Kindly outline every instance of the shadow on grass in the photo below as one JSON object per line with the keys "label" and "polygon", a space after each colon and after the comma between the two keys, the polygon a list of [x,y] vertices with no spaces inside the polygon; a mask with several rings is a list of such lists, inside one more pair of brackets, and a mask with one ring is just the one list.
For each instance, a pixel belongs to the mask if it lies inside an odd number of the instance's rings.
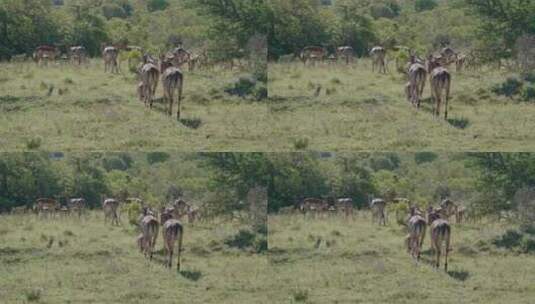
{"label": "shadow on grass", "polygon": [[465,118],[451,118],[447,120],[448,123],[454,127],[460,129],[466,129],[470,124],[469,120]]}
{"label": "shadow on grass", "polygon": [[200,271],[185,271],[183,270],[178,273],[185,278],[190,280],[193,281],[197,281],[201,278],[202,274]]}
{"label": "shadow on grass", "polygon": [[469,272],[465,271],[448,271],[447,274],[451,277],[459,281],[463,281],[467,280],[469,276]]}

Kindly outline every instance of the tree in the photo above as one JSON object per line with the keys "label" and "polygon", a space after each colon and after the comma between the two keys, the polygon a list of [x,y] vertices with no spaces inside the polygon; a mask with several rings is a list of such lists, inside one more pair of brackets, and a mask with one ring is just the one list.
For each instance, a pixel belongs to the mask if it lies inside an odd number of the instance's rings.
{"label": "tree", "polygon": [[436,0],[416,0],[415,3],[415,10],[419,12],[427,10],[431,10],[438,6]]}
{"label": "tree", "polygon": [[165,10],[169,5],[168,1],[166,0],[148,0],[147,3],[147,9],[151,12],[162,10]]}

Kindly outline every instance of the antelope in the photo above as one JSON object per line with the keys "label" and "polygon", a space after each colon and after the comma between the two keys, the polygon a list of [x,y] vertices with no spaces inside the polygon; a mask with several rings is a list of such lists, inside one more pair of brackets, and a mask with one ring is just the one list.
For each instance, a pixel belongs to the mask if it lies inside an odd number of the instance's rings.
{"label": "antelope", "polygon": [[105,218],[104,217],[105,224],[110,218],[112,226],[114,223],[119,226],[119,222],[118,209],[119,203],[118,201],[114,199],[109,198],[104,200],[102,205],[103,207]]}
{"label": "antelope", "polygon": [[181,67],[184,63],[188,63],[191,59],[192,58],[192,54],[188,51],[180,46],[179,46],[172,51],[173,56],[173,60],[172,62],[175,67]]}
{"label": "antelope", "polygon": [[159,75],[160,73],[156,64],[149,62],[150,58],[146,57],[145,62],[141,68],[140,72],[141,82],[140,84],[141,88],[138,87],[138,92],[141,91],[140,98],[141,94],[144,102],[145,107],[149,106],[152,110],[153,101],[158,83]]}
{"label": "antelope", "polygon": [[378,72],[381,73],[386,74],[386,60],[385,62],[386,54],[386,50],[382,47],[378,46],[371,49],[370,54],[372,58],[372,72],[375,72],[375,69],[378,68]]}
{"label": "antelope", "polygon": [[160,58],[160,71],[162,76],[162,80],[164,92],[164,96],[165,100],[169,103],[168,115],[171,116],[172,114],[172,109],[174,101],[174,97],[175,91],[178,91],[177,112],[177,120],[181,119],[180,118],[180,110],[183,88],[184,77],[183,74],[179,68],[173,66],[169,60],[163,55]]}
{"label": "antelope", "polygon": [[182,250],[182,246],[184,230],[182,224],[176,219],[174,219],[172,214],[167,212],[162,212],[161,219],[163,224],[163,228],[162,232],[164,241],[164,247],[167,253],[168,258],[167,261],[167,267],[171,268],[172,264],[172,259],[174,248],[175,241],[178,239],[177,260],[177,271],[180,271],[180,257]]}
{"label": "antelope", "polygon": [[445,199],[440,203],[440,207],[442,211],[443,210],[444,217],[447,221],[452,215],[456,215],[458,211],[458,206],[454,202],[449,199]]}
{"label": "antelope", "polygon": [[199,207],[195,206],[189,205],[187,209],[188,223],[193,223],[198,219],[200,215],[200,211]]}
{"label": "antelope", "polygon": [[431,211],[428,215],[428,221],[430,225],[431,231],[431,245],[436,254],[436,258],[434,266],[438,269],[440,266],[440,257],[442,253],[442,248],[444,242],[445,244],[445,270],[447,273],[448,261],[448,254],[450,250],[451,232],[451,228],[449,223],[445,220],[440,218],[440,216],[437,212]]}
{"label": "antelope", "polygon": [[200,55],[194,54],[195,55],[191,55],[188,61],[188,70],[190,71],[194,71],[196,66],[198,66],[198,65],[200,61],[201,60]]}
{"label": "antelope", "polygon": [[456,213],[456,223],[459,224],[463,222],[465,217],[466,207],[462,206],[459,206]]}
{"label": "antelope", "polygon": [[142,238],[141,242],[141,246],[143,250],[145,257],[149,256],[149,260],[152,260],[153,253],[157,237],[158,236],[159,224],[158,220],[151,214],[145,210],[146,214],[141,221]]}
{"label": "antelope", "polygon": [[28,210],[27,206],[26,205],[22,205],[24,206],[13,207],[10,212],[12,215],[17,214],[26,214]]}
{"label": "antelope", "polygon": [[53,216],[59,207],[59,205],[56,200],[47,198],[40,198],[36,200],[36,203],[35,208],[39,216],[48,215],[52,214]]}
{"label": "antelope", "polygon": [[425,87],[427,72],[425,68],[422,64],[416,62],[415,56],[411,56],[411,64],[408,70],[408,75],[409,79],[408,88],[406,85],[406,92],[408,100],[411,104],[417,108],[419,108],[422,94]]}
{"label": "antelope", "polygon": [[76,212],[77,213],[79,218],[80,218],[82,214],[84,209],[85,209],[86,203],[85,199],[81,198],[73,198],[68,201],[68,207],[71,213],[74,212]]}
{"label": "antelope", "polygon": [[433,113],[434,116],[439,117],[441,104],[443,100],[443,91],[445,91],[445,114],[444,119],[447,120],[448,110],[448,102],[450,98],[451,80],[451,76],[447,69],[443,68],[436,58],[430,55],[428,61],[428,72],[430,76],[430,80],[431,86],[432,96],[434,100]]}
{"label": "antelope", "polygon": [[463,68],[465,64],[467,57],[466,55],[462,54],[457,54],[455,59],[456,67],[456,71],[458,72],[462,71]]}
{"label": "antelope", "polygon": [[36,48],[34,53],[33,56],[38,66],[42,66],[43,62],[45,66],[47,66],[49,61],[54,61],[59,54],[59,52],[56,47],[53,46],[43,45]]}
{"label": "antelope", "polygon": [[350,62],[353,63],[354,57],[354,49],[350,46],[341,46],[343,47],[338,47],[336,50],[336,57],[345,59],[346,65],[349,65]]}
{"label": "antelope", "polygon": [[119,52],[117,48],[112,46],[108,46],[103,49],[102,55],[104,60],[105,66],[105,74],[109,69],[111,73],[119,73],[118,64],[118,54]]}
{"label": "antelope", "polygon": [[458,55],[451,47],[444,47],[440,52],[441,57],[444,59],[444,65],[448,65],[455,61]]}
{"label": "antelope", "polygon": [[320,213],[321,212],[327,211],[329,207],[329,204],[323,200],[314,198],[307,198],[303,200],[303,201],[300,205],[300,209],[303,213],[305,215],[308,211],[313,212],[314,216]]}
{"label": "antelope", "polygon": [[312,62],[319,61],[323,61],[325,58],[327,54],[327,50],[325,48],[316,46],[308,46],[304,48],[303,49],[299,56],[299,57],[305,66],[307,62],[307,61],[312,60]]}
{"label": "antelope", "polygon": [[386,202],[382,199],[373,199],[370,204],[370,206],[372,209],[373,214],[372,215],[372,221],[377,218],[380,226],[382,222],[382,225],[386,226],[386,216],[385,212]]}
{"label": "antelope", "polygon": [[411,207],[410,212],[408,223],[409,234],[407,240],[407,248],[413,259],[419,262],[421,250],[425,236],[426,228],[427,223],[421,214],[417,214],[419,213],[416,207]]}
{"label": "antelope", "polygon": [[74,46],[69,49],[71,57],[71,63],[75,64],[80,65],[86,60],[86,50],[84,46]]}
{"label": "antelope", "polygon": [[341,198],[336,201],[336,209],[339,210],[343,210],[346,218],[350,216],[353,217],[353,200],[350,198]]}

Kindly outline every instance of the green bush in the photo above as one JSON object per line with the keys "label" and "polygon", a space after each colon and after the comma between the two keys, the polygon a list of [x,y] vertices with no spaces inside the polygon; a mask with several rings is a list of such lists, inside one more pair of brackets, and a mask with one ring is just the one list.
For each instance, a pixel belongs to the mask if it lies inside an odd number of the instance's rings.
{"label": "green bush", "polygon": [[528,85],[530,86],[525,86],[522,91],[522,98],[526,101],[535,101],[535,85]]}
{"label": "green bush", "polygon": [[169,5],[168,1],[166,0],[150,0],[148,1],[147,2],[147,9],[151,12],[162,10],[166,9]]}
{"label": "green bush", "polygon": [[495,94],[500,95],[505,95],[503,96],[511,97],[519,93],[520,93],[523,84],[522,81],[515,77],[509,77],[504,83],[496,85],[492,88],[492,90]]}
{"label": "green bush", "polygon": [[242,76],[234,82],[230,84],[226,87],[224,91],[229,94],[232,95],[236,95],[242,97],[244,97],[248,95],[253,95],[255,92],[256,83],[256,79],[254,77],[246,76]]}
{"label": "green bush", "polygon": [[415,7],[416,11],[420,12],[434,9],[438,5],[436,1],[437,0],[416,0],[415,3]]}

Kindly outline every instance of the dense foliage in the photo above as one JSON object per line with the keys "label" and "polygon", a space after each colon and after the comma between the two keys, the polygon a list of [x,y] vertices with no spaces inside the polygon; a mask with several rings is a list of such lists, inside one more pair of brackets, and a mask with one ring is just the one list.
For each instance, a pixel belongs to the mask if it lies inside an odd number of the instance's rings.
{"label": "dense foliage", "polygon": [[256,34],[266,34],[266,16],[269,11],[263,6],[264,0],[228,0],[224,1],[204,0],[155,0],[145,1],[123,0],[68,0],[62,1],[40,0],[0,0],[0,59],[8,59],[17,54],[31,55],[36,47],[44,44],[57,46],[64,52],[71,45],[84,45],[92,56],[99,55],[101,43],[128,44],[141,46],[150,51],[157,53],[182,43],[189,49],[206,49],[215,59],[226,59],[244,54],[238,50],[250,51],[249,39]]}

